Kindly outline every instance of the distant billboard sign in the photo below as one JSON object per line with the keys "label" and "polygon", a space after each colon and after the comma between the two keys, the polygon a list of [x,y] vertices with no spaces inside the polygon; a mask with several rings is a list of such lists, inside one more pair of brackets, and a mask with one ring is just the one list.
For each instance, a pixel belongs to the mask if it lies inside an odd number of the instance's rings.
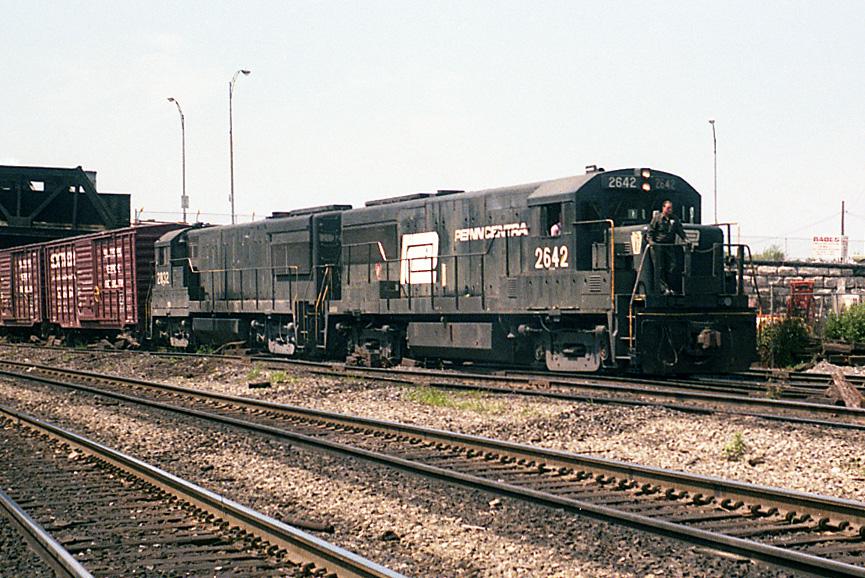
{"label": "distant billboard sign", "polygon": [[819,261],[828,262],[846,262],[848,259],[848,236],[812,236],[811,249],[812,258]]}

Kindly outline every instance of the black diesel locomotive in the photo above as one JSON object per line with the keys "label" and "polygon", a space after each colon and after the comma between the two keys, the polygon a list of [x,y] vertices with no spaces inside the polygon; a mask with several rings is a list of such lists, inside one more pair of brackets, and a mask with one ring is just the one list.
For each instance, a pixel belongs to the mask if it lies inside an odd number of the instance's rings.
{"label": "black diesel locomotive", "polygon": [[[476,191],[440,191],[367,202],[364,207],[330,206],[296,210],[250,224],[187,228],[165,234],[156,244],[156,281],[150,298],[154,337],[179,348],[234,341],[282,355],[343,358],[364,365],[391,365],[407,357],[417,360],[546,366],[549,370],[594,372],[606,368],[657,374],[735,371],[748,368],[755,351],[755,314],[744,292],[743,248],[725,241],[721,227],[700,224],[701,197],[682,177],[647,169],[604,170],[591,168],[584,175],[518,186]],[[675,296],[656,291],[650,253],[657,248],[646,242],[647,223],[665,198],[672,201],[689,239],[672,247],[677,260]]]}

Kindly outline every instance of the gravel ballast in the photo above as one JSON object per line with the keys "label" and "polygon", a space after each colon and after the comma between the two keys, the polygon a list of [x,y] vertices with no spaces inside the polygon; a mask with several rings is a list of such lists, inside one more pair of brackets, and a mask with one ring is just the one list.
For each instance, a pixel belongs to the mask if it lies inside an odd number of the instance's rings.
{"label": "gravel ballast", "polygon": [[[321,536],[411,576],[667,576],[776,575],[773,570],[752,563],[709,554],[684,544],[571,515],[415,477],[383,467],[296,448],[282,441],[207,425],[155,410],[142,410],[86,394],[63,392],[50,387],[14,384],[5,379],[0,382],[0,400],[56,422],[156,464],[276,517],[333,524],[334,533]],[[300,387],[296,381],[267,390],[247,390],[262,397],[298,395],[301,388],[327,393],[316,398],[307,390],[307,403],[343,400],[343,411],[352,412],[367,395],[383,396],[382,401],[368,406],[365,415],[389,417],[374,413],[389,407],[416,410],[419,418],[443,420],[440,411],[462,426],[464,415],[502,427],[505,420],[499,413],[428,406],[404,399],[404,387],[371,389],[359,382],[344,386],[337,381],[311,377],[318,382]],[[509,411],[525,412],[528,420],[565,418],[543,414],[544,401],[531,411],[509,407]],[[136,369],[130,359],[126,362],[127,375]]]}
{"label": "gravel ballast", "polygon": [[[267,370],[267,365],[213,358],[168,358],[128,353],[110,354],[101,353],[75,354],[48,350],[27,350],[33,361],[131,376],[284,403],[427,426],[697,473],[865,501],[865,432],[770,422],[765,420],[721,414],[701,416],[654,407],[633,407],[573,402],[506,395],[490,396],[470,393],[446,392],[358,378],[339,378],[300,372],[289,366],[279,370]],[[738,433],[743,452],[739,458],[731,461],[724,447],[734,443]],[[248,383],[274,377],[285,380],[268,388],[250,389]],[[0,355],[10,355],[9,348],[0,348]]]}

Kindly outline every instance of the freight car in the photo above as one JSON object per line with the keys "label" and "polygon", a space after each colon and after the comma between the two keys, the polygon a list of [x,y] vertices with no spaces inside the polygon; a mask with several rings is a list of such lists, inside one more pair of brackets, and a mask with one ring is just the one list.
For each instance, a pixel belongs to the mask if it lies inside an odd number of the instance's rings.
{"label": "freight car", "polygon": [[0,250],[0,326],[9,331],[83,336],[90,332],[98,332],[103,335],[127,331],[139,335],[145,334],[149,328],[148,305],[154,270],[154,242],[168,231],[186,226],[178,224],[146,223],[137,226]]}
{"label": "freight car", "polygon": [[[329,206],[291,211],[257,223],[219,227],[195,227],[166,233],[156,244],[157,264],[151,304],[154,338],[180,348],[234,341],[282,355],[338,357],[366,365],[390,365],[406,357],[425,360],[545,366],[551,370],[592,372],[604,369],[625,369],[653,374],[733,371],[748,368],[755,351],[755,314],[744,292],[744,247],[725,241],[721,228],[700,224],[701,198],[682,177],[649,169],[591,170],[584,175],[511,187],[469,192],[441,191],[367,202],[365,207]],[[665,198],[672,200],[690,241],[673,246],[679,274],[675,296],[656,291],[649,254],[658,248],[646,243],[646,224]]]}

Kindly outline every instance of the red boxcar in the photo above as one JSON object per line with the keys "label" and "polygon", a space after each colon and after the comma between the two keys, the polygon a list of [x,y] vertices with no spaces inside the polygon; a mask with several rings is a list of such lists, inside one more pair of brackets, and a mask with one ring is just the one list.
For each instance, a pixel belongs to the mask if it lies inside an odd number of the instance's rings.
{"label": "red boxcar", "polygon": [[119,330],[139,326],[146,321],[147,301],[154,274],[154,243],[163,233],[186,226],[184,224],[147,224],[44,243],[45,278],[47,321],[62,328],[77,329]]}
{"label": "red boxcar", "polygon": [[43,321],[44,308],[43,279],[43,254],[41,244],[0,250],[0,325],[10,327],[35,327]]}

